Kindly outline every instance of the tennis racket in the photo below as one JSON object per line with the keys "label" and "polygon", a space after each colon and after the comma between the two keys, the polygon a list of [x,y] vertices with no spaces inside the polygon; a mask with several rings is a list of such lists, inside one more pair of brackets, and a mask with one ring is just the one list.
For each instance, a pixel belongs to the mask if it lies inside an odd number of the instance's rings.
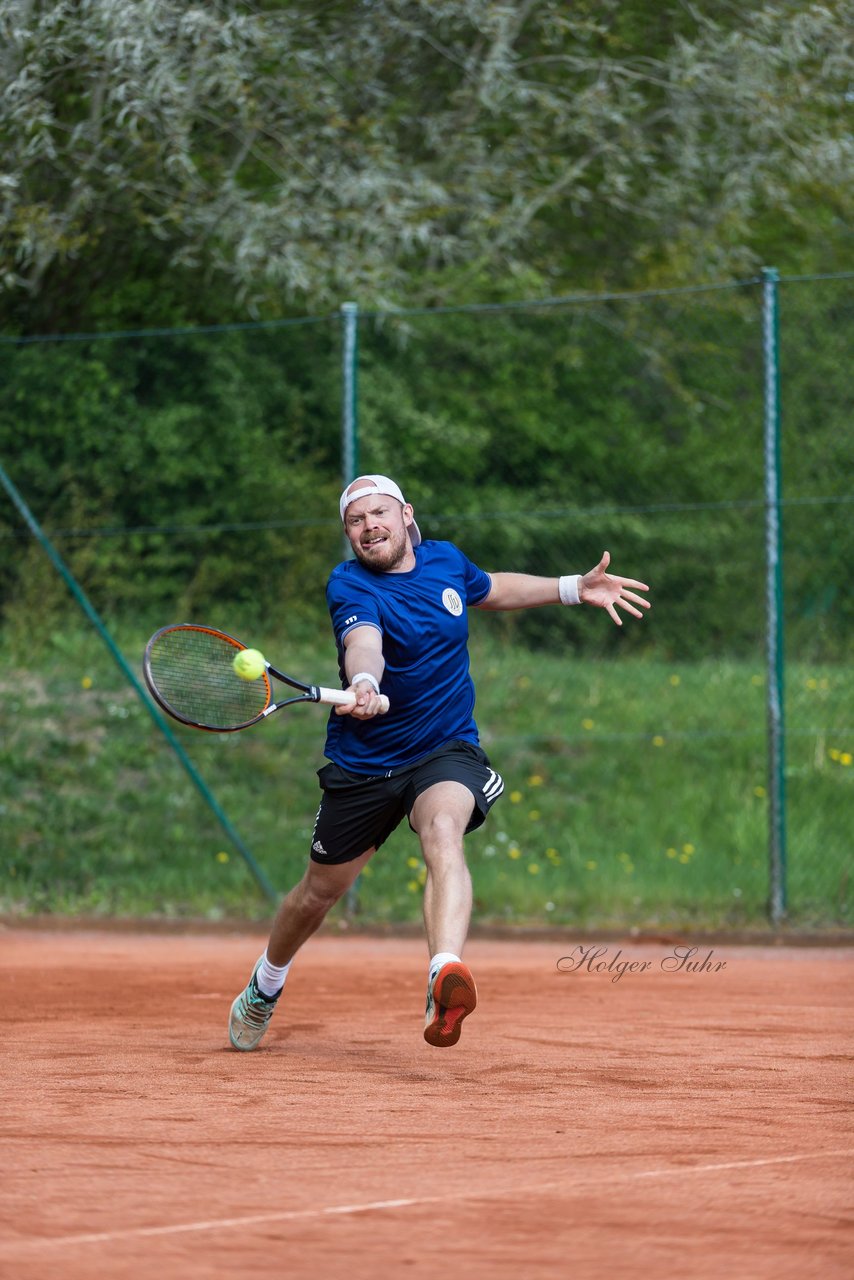
{"label": "tennis racket", "polygon": [[[189,726],[214,732],[232,732],[246,728],[263,720],[282,707],[301,702],[311,702],[342,706],[356,704],[353,693],[303,683],[269,665],[257,680],[244,680],[237,675],[232,665],[236,653],[248,647],[236,639],[214,628],[191,624],[176,624],[159,629],[146,644],[143,661],[143,673],[147,686],[158,705],[172,717]],[[297,695],[274,701],[271,677],[298,691]],[[383,713],[388,710],[388,698],[382,695]]]}

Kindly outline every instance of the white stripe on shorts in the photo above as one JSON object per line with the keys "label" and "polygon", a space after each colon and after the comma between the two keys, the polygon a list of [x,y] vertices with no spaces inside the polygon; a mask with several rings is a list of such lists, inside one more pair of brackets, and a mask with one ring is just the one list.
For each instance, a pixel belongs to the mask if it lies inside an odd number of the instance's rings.
{"label": "white stripe on shorts", "polygon": [[490,770],[490,777],[484,785],[482,790],[488,801],[492,802],[500,795],[504,787],[504,783],[502,777],[493,770]]}

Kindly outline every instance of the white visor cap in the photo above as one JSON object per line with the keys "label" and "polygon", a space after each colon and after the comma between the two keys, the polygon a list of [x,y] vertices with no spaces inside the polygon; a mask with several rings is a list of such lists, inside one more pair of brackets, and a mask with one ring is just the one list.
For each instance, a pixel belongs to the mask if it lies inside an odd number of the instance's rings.
{"label": "white visor cap", "polygon": [[[387,476],[379,474],[371,474],[358,477],[364,483],[354,490],[351,483],[342,493],[339,505],[341,519],[343,523],[347,507],[354,501],[377,494],[393,497],[404,506],[408,504],[399,486]],[[408,527],[411,543],[414,548],[421,543],[421,534],[414,520]]]}

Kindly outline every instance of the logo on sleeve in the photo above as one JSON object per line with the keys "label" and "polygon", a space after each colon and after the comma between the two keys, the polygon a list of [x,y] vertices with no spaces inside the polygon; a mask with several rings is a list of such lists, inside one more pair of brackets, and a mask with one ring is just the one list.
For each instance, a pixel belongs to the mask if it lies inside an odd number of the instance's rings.
{"label": "logo on sleeve", "polygon": [[442,601],[445,607],[453,616],[458,617],[463,613],[463,603],[458,593],[454,590],[450,588],[446,588],[443,593],[442,597]]}

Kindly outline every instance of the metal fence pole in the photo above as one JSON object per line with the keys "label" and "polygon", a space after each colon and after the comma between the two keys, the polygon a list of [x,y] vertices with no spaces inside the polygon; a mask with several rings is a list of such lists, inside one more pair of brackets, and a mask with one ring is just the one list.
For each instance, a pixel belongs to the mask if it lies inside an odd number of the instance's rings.
{"label": "metal fence pole", "polygon": [[782,564],[780,449],[779,316],[778,311],[779,273],[773,267],[762,270],[763,288],[764,416],[765,531],[766,535],[766,638],[769,820],[769,912],[771,922],[777,926],[784,918],[787,911],[784,677],[783,573]]}
{"label": "metal fence pole", "polygon": [[359,466],[358,445],[358,305],[354,302],[344,302],[341,307],[343,326],[343,358],[342,471],[343,488],[357,476]]}
{"label": "metal fence pole", "polygon": [[[343,330],[342,357],[342,448],[341,452],[342,488],[346,488],[359,473],[358,408],[358,304],[354,302],[344,302],[341,307]],[[357,878],[347,891],[345,905],[347,914],[351,916],[357,913],[359,905],[359,878]],[[348,539],[343,536],[345,557],[352,558],[353,552]]]}

